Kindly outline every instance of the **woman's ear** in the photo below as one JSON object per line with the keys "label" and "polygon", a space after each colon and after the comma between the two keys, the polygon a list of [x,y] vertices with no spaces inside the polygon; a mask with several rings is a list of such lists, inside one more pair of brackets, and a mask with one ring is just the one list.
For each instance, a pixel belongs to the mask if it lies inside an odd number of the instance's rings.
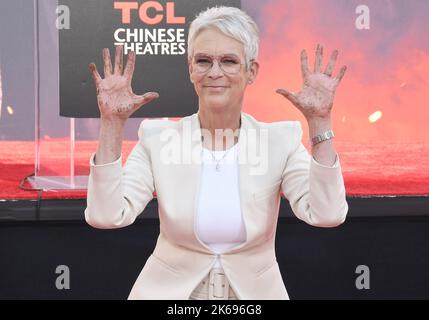
{"label": "woman's ear", "polygon": [[192,73],[193,75],[193,67],[191,62],[190,61],[189,59],[188,61],[188,68],[190,81],[191,83],[195,82],[193,80]]}
{"label": "woman's ear", "polygon": [[256,79],[258,74],[259,68],[259,62],[255,60],[250,62],[249,70],[249,75],[248,82],[249,84],[253,83]]}

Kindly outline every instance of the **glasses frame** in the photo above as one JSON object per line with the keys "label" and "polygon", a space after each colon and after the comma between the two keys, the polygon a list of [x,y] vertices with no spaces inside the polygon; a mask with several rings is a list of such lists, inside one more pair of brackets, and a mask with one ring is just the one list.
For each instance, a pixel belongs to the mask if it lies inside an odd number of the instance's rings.
{"label": "glasses frame", "polygon": [[[219,56],[205,55],[204,55],[200,57],[204,57],[211,58],[211,66],[205,71],[199,72],[195,70],[194,71],[199,74],[203,74],[207,73],[212,69],[214,65],[214,61],[216,61],[217,62],[220,69],[223,73],[233,75],[239,74],[243,65],[249,65],[255,60],[253,59],[249,60],[248,63],[242,63],[241,60],[239,64],[240,66],[239,70],[235,73],[228,72],[223,69],[222,65],[219,61],[219,59],[221,59],[225,57],[228,57],[228,55]],[[195,54],[190,60],[191,63],[196,64],[195,58],[196,58]]]}

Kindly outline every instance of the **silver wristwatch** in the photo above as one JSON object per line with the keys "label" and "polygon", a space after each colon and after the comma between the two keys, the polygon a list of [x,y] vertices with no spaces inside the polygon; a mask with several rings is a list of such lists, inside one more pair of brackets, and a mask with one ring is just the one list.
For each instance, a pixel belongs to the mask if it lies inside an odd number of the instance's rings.
{"label": "silver wristwatch", "polygon": [[312,137],[311,141],[312,145],[313,146],[323,141],[328,140],[334,138],[334,134],[332,130],[327,130],[329,131],[326,131],[321,134],[317,135],[313,137]]}

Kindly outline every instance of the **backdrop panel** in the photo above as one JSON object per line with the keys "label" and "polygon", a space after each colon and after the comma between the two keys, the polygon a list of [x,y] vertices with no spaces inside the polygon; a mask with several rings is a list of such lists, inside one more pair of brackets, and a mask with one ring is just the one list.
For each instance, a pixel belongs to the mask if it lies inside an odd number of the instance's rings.
{"label": "backdrop panel", "polygon": [[[180,117],[195,113],[198,109],[198,100],[189,77],[187,62],[187,35],[189,26],[196,14],[209,7],[220,5],[240,7],[240,0],[211,0],[149,1],[125,2],[135,4],[139,9],[124,9],[124,1],[100,0],[61,0],[60,4],[69,6],[71,20],[70,29],[61,30],[60,35],[60,116],[82,118],[99,117],[94,85],[88,69],[89,62],[95,62],[101,75],[103,70],[102,57],[102,48],[110,48],[112,60],[114,56],[114,45],[118,43],[124,45],[125,52],[132,48],[138,55],[133,81],[133,87],[136,94],[142,94],[149,91],[158,91],[161,97],[133,113],[133,117]],[[147,3],[157,3],[159,7],[149,7],[147,12],[143,6]],[[163,17],[161,22],[153,24],[157,18]],[[157,36],[155,40],[145,33]],[[129,24],[127,17],[129,12]]]}

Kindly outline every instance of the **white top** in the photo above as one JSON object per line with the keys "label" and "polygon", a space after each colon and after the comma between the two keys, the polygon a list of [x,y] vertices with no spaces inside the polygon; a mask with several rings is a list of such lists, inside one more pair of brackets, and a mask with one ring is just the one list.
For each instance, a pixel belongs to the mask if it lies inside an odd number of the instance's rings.
{"label": "white top", "polygon": [[[214,253],[220,254],[224,252],[229,248],[246,240],[245,228],[242,216],[239,194],[238,167],[238,143],[231,148],[224,151],[213,151],[203,148],[203,156],[201,181],[199,195],[197,211],[197,235],[201,241],[208,245]],[[216,163],[211,152],[217,160],[224,159],[219,162],[220,171],[216,171]],[[220,261],[216,260],[213,268],[221,267]]]}

